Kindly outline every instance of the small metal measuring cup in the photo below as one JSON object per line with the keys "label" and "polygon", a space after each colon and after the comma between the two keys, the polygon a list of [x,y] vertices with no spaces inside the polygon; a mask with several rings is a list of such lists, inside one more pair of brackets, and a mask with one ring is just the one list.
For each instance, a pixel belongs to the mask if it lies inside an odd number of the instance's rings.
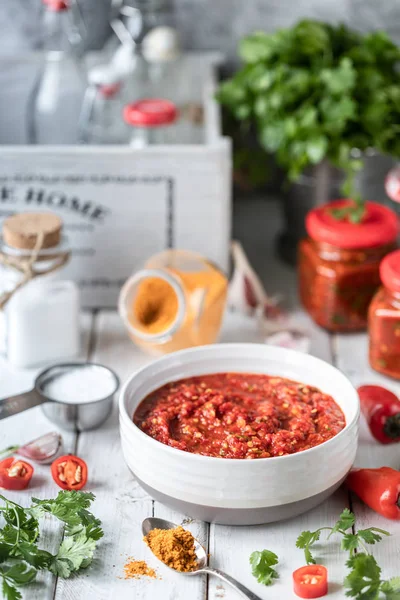
{"label": "small metal measuring cup", "polygon": [[[63,429],[73,431],[84,431],[99,427],[107,418],[111,412],[113,404],[113,397],[119,387],[119,378],[110,368],[94,363],[64,363],[49,367],[37,376],[32,390],[0,400],[0,420],[7,418],[34,407],[40,405],[46,417]],[[47,396],[44,391],[47,384],[64,374],[85,368],[91,368],[109,384],[110,378],[114,385],[111,393],[104,397],[99,398],[89,402],[79,403],[66,403]]]}

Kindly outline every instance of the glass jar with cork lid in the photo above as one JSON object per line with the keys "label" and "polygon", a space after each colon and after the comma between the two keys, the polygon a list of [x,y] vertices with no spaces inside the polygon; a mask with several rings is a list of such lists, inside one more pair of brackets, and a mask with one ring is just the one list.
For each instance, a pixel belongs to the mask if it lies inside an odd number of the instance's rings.
{"label": "glass jar with cork lid", "polygon": [[4,220],[0,242],[0,346],[11,363],[19,367],[26,367],[52,360],[76,355],[79,350],[79,294],[77,286],[73,282],[62,280],[62,269],[68,262],[70,255],[66,240],[62,235],[62,220],[53,213],[37,212],[39,213],[19,213]]}
{"label": "glass jar with cork lid", "polygon": [[119,299],[119,312],[131,338],[142,349],[154,355],[159,355],[194,346],[215,343],[219,334],[226,303],[228,280],[224,273],[213,263],[197,253],[183,250],[167,250],[152,257],[141,270],[132,275],[123,286]]}

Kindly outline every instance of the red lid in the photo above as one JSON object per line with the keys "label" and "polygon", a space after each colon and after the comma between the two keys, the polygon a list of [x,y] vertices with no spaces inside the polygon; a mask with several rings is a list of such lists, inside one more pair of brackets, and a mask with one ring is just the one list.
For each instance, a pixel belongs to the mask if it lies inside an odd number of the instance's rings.
{"label": "red lid", "polygon": [[380,265],[380,274],[383,285],[390,290],[396,292],[400,292],[400,249],[387,255],[382,261]]}
{"label": "red lid", "polygon": [[109,84],[107,85],[103,84],[98,86],[98,88],[100,93],[103,97],[108,98],[113,97],[119,91],[121,87],[121,83],[115,83],[113,84]]}
{"label": "red lid", "polygon": [[392,210],[379,204],[371,202],[366,202],[366,213],[361,223],[353,223],[347,219],[339,220],[333,216],[332,209],[341,209],[352,205],[350,200],[343,199],[334,201],[310,211],[306,218],[306,228],[310,237],[316,241],[323,242],[345,249],[373,247],[395,241],[399,229],[398,218]]}
{"label": "red lid", "polygon": [[134,103],[126,105],[123,112],[125,121],[131,125],[145,127],[154,127],[173,123],[177,117],[177,107],[171,102],[164,99],[145,99]]}
{"label": "red lid", "polygon": [[60,12],[69,9],[69,5],[67,0],[42,0],[43,4],[45,4],[49,10],[51,10],[55,12]]}

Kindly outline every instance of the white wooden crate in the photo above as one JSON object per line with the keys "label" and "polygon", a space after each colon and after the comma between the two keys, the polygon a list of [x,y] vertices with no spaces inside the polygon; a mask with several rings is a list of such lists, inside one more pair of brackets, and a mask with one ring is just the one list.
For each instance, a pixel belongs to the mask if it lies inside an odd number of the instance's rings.
{"label": "white wooden crate", "polygon": [[[58,146],[0,145],[0,222],[14,212],[48,210],[56,212],[64,220],[65,232],[72,249],[72,258],[65,275],[78,282],[82,293],[83,305],[87,307],[114,307],[122,282],[152,254],[170,247],[191,249],[204,254],[224,268],[228,265],[231,212],[231,151],[229,139],[221,137],[219,110],[214,98],[218,55],[208,54],[186,56],[183,66],[192,77],[195,72],[202,78],[203,105],[205,110],[204,144],[156,146],[138,150],[123,146]],[[8,92],[14,86],[17,72],[2,60],[9,83]],[[8,109],[0,100],[0,114],[10,115],[12,108],[7,94]],[[13,118],[20,129],[23,109],[20,103],[19,114]],[[9,141],[11,132],[9,125],[4,128],[3,140]],[[20,130],[15,139],[24,141]],[[182,90],[184,99],[188,91]]]}

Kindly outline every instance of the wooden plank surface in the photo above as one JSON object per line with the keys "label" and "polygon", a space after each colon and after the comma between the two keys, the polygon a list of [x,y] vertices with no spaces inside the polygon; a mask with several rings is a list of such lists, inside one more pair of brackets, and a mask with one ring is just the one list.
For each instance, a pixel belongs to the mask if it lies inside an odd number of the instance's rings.
{"label": "wooden plank surface", "polygon": [[[304,564],[303,553],[295,547],[295,541],[300,531],[333,524],[344,507],[349,506],[349,496],[343,488],[313,511],[286,522],[254,527],[227,527],[194,521],[151,500],[136,482],[123,461],[119,441],[117,410],[116,403],[111,417],[100,429],[75,436],[65,435],[67,450],[75,449],[89,464],[91,489],[97,495],[93,511],[102,519],[106,536],[101,542],[93,565],[86,571],[68,580],[55,580],[47,575],[38,577],[38,583],[26,590],[24,598],[30,600],[76,600],[107,600],[112,599],[125,600],[239,600],[239,596],[225,584],[212,577],[188,577],[174,573],[156,560],[142,541],[140,522],[151,514],[179,523],[184,523],[210,552],[210,564],[223,569],[240,580],[263,599],[289,600],[295,597],[291,588],[291,572]],[[122,381],[151,359],[137,351],[127,336],[117,314],[112,311],[102,311],[93,317],[86,315],[84,319],[85,340],[83,356],[115,368]],[[366,335],[332,337],[313,325],[309,317],[298,311],[295,318],[311,333],[311,354],[337,364],[355,384],[381,382],[400,393],[399,384],[389,382],[369,369],[366,358]],[[389,529],[395,534],[373,549],[386,577],[395,575],[399,557],[400,526],[383,520],[352,497],[352,505],[357,517],[357,527],[376,526]],[[54,428],[37,408],[7,421],[7,427],[0,426],[0,440],[2,446],[32,438]],[[357,458],[358,465],[380,466],[384,464],[398,468],[400,461],[396,447],[376,445],[362,423],[359,452]],[[330,581],[330,599],[344,598],[342,584],[345,573],[345,557],[337,542],[316,547],[316,554],[329,569]],[[263,587],[253,578],[248,560],[251,552],[266,548],[278,553],[280,579],[269,588]],[[245,317],[227,315],[221,341],[264,341],[254,322]],[[0,362],[0,390],[4,393],[16,393],[27,388],[34,378],[35,370],[17,374]],[[156,568],[160,579],[124,580],[123,567],[129,556],[147,561],[149,565]],[[48,467],[38,467],[31,493],[42,497],[56,495],[57,489],[50,479]],[[43,546],[51,538],[54,546],[62,533],[52,524],[43,539]],[[13,494],[17,501],[26,502],[29,494]]]}

